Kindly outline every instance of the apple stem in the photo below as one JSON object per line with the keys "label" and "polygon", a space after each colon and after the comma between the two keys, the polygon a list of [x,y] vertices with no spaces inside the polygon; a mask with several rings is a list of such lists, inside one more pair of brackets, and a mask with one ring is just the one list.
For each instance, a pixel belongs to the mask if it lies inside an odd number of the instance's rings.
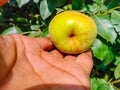
{"label": "apple stem", "polygon": [[75,36],[75,35],[76,34],[72,33],[68,36],[71,38]]}

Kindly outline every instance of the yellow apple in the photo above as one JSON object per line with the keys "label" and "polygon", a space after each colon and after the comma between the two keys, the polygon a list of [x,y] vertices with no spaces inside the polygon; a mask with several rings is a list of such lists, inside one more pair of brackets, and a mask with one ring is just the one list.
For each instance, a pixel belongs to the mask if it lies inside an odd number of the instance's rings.
{"label": "yellow apple", "polygon": [[97,28],[95,23],[92,18],[91,18],[88,16],[84,14],[80,13],[79,12],[70,10],[71,11],[65,11],[61,13],[56,15],[51,21],[49,25],[49,30],[50,36],[52,41],[56,47],[56,48],[62,52],[70,54],[78,54],[86,51],[89,50],[93,43],[96,37],[97,33]]}

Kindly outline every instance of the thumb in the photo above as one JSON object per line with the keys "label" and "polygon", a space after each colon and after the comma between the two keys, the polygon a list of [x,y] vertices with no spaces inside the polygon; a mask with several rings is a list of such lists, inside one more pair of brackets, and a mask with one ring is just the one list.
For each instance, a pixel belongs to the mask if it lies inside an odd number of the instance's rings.
{"label": "thumb", "polygon": [[77,57],[76,62],[80,64],[87,73],[90,74],[91,71],[93,67],[93,62],[92,55],[90,51],[86,52],[85,52],[81,54]]}

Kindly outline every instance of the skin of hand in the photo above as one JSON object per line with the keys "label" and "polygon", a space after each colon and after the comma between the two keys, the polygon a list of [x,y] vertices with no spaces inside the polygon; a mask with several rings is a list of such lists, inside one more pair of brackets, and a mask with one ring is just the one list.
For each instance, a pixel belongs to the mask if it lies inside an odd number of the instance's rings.
{"label": "skin of hand", "polygon": [[54,47],[49,37],[43,38],[34,38],[26,36],[20,35],[9,35],[7,36],[1,36],[0,39],[0,90],[90,90],[90,83],[89,76],[93,66],[93,62],[91,53],[90,51],[83,53],[79,55],[66,55],[60,52],[56,49]]}

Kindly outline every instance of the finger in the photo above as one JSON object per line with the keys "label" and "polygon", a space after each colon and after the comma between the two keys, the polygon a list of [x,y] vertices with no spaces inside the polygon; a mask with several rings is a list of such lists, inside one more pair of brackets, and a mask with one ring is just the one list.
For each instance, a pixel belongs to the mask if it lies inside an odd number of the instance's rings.
{"label": "finger", "polygon": [[93,67],[93,64],[92,55],[90,51],[87,52],[83,53],[78,56],[76,60],[76,62],[80,64],[84,69],[87,73],[88,72],[89,75]]}
{"label": "finger", "polygon": [[2,80],[4,80],[7,75],[9,71],[12,67],[15,61],[16,56],[15,58],[16,52],[15,43],[12,37],[8,36],[0,36],[0,74],[1,72],[0,77],[0,84]]}
{"label": "finger", "polygon": [[52,50],[50,53],[54,56],[58,57],[63,58],[64,55],[60,52],[57,50]]}
{"label": "finger", "polygon": [[76,57],[71,55],[68,55],[63,58],[66,60],[71,60],[75,61],[76,59]]}
{"label": "finger", "polygon": [[35,38],[35,40],[39,43],[42,48],[42,49],[47,50],[47,51],[52,49],[54,46],[49,37],[45,37],[43,38]]}
{"label": "finger", "polygon": [[64,61],[62,59],[64,58],[58,58],[57,56],[50,53],[46,51],[42,51],[40,54],[40,57],[45,60],[45,61],[51,65],[56,66],[54,67],[61,65],[61,63]]}

